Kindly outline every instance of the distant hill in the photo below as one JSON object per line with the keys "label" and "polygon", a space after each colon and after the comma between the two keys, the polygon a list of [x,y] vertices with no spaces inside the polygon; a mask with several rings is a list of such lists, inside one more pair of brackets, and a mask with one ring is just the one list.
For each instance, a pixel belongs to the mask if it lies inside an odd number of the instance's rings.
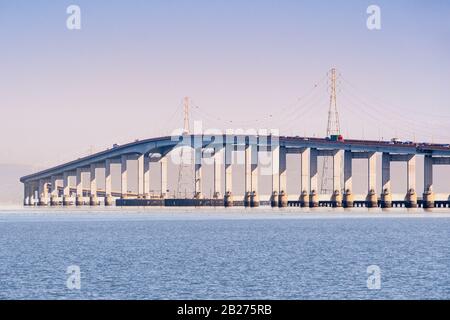
{"label": "distant hill", "polygon": [[23,200],[23,184],[18,180],[23,176],[40,170],[41,168],[34,166],[25,165],[7,164],[0,164],[0,204],[21,204]]}

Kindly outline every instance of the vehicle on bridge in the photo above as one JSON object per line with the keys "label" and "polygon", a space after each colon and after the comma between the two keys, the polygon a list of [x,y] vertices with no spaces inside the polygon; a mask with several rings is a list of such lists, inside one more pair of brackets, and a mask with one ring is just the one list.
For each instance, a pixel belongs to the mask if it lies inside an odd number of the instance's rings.
{"label": "vehicle on bridge", "polygon": [[337,141],[342,142],[344,141],[344,139],[342,135],[331,135],[325,139],[332,141],[336,141],[337,143]]}

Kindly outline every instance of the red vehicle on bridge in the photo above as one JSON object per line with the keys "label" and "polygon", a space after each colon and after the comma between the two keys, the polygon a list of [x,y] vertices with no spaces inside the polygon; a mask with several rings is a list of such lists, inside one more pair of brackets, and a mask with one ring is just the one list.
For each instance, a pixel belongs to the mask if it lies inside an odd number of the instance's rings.
{"label": "red vehicle on bridge", "polygon": [[343,136],[339,134],[340,135],[329,135],[331,136],[326,138],[329,139],[331,141],[336,141],[343,142],[344,140]]}

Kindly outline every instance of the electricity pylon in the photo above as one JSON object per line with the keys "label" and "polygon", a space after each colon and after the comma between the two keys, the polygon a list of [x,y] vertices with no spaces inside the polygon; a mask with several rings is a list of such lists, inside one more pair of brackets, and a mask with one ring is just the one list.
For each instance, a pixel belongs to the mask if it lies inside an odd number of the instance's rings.
{"label": "electricity pylon", "polygon": [[[328,115],[328,119],[326,135],[328,138],[332,135],[340,135],[340,130],[339,115],[337,107],[336,80],[337,78],[336,70],[337,69],[333,68],[329,71],[330,81],[330,101]],[[323,160],[323,164],[321,181],[320,194],[331,194],[336,190],[332,190],[332,179],[333,174],[329,171],[333,170],[332,163],[330,165],[330,157],[326,156]]]}
{"label": "electricity pylon", "polygon": [[[184,192],[186,197],[188,191],[191,192],[193,187],[192,170],[192,153],[189,145],[180,147],[180,159],[178,175],[177,186],[177,193],[176,197],[180,198],[180,194]],[[188,96],[183,99],[184,119],[183,132],[183,136],[186,136],[190,134],[190,123],[189,114],[190,100]],[[186,164],[185,156],[189,157]]]}

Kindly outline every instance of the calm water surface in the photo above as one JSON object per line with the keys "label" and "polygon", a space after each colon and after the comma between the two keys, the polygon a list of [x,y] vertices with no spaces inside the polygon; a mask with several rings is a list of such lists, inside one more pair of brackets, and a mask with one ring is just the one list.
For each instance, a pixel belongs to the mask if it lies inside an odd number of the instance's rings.
{"label": "calm water surface", "polygon": [[[232,210],[139,209],[129,210],[117,209],[89,211],[85,209],[4,209],[0,210],[0,299],[348,299],[450,299],[450,214],[441,212],[405,211],[394,210],[390,212],[372,211],[308,211],[258,209],[254,211]],[[81,290],[71,290],[66,287],[67,266],[78,265],[81,271]],[[381,268],[381,290],[367,289],[367,268],[372,264]]]}

